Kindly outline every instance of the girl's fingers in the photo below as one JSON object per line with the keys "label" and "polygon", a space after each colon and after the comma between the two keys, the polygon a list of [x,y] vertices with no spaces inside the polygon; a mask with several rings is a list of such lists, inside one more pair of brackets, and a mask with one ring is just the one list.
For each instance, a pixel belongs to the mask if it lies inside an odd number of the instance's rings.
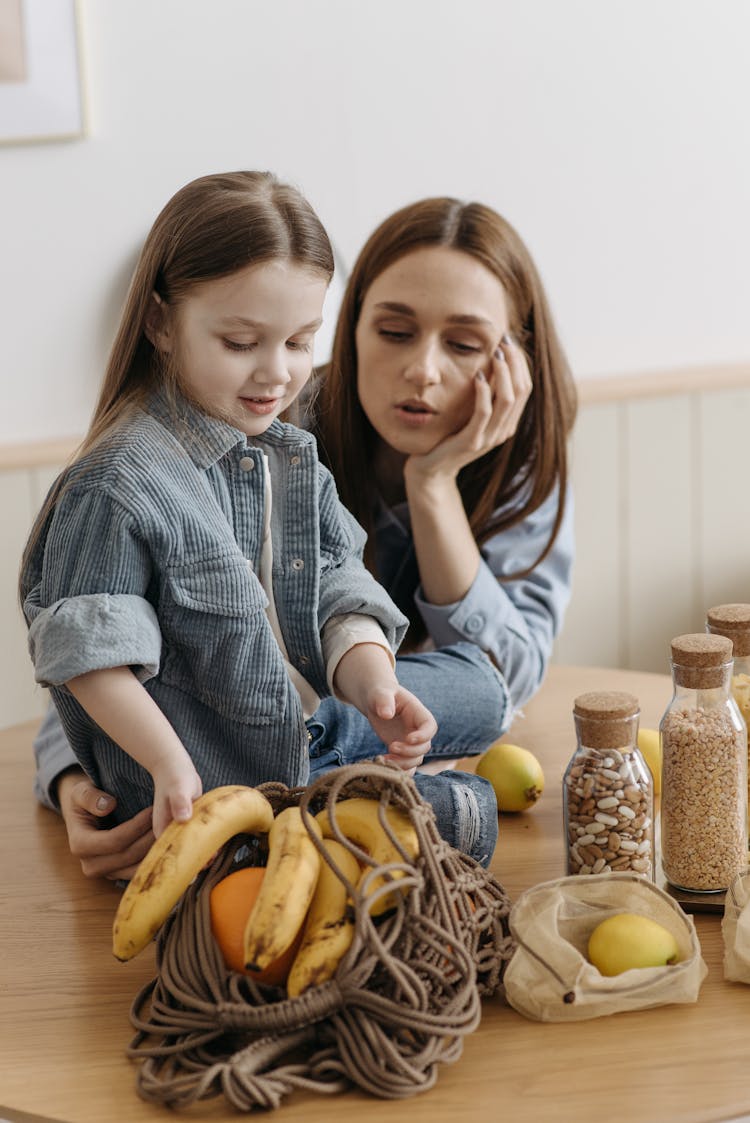
{"label": "girl's fingers", "polygon": [[396,701],[392,690],[379,688],[373,694],[371,704],[373,710],[378,717],[383,720],[390,720],[396,715]]}
{"label": "girl's fingers", "polygon": [[173,819],[178,822],[188,821],[192,816],[192,800],[187,796],[180,794],[173,796],[170,800],[170,808]]}
{"label": "girl's fingers", "polygon": [[408,744],[413,745],[425,742],[429,743],[431,739],[437,731],[437,724],[434,718],[431,716],[426,719],[407,736],[406,740]]}
{"label": "girl's fingers", "polygon": [[433,714],[420,705],[419,710],[410,715],[413,727],[405,739],[408,744],[413,746],[422,743],[429,745],[431,739],[437,732],[437,722]]}
{"label": "girl's fingers", "polygon": [[410,729],[404,740],[411,744],[423,740],[429,740],[437,731],[437,723],[435,717],[417,697],[401,687],[399,691],[398,704],[398,710],[403,720],[405,726]]}
{"label": "girl's fingers", "polygon": [[413,749],[403,745],[402,743],[393,743],[385,757],[403,768],[417,767],[424,761],[425,751],[417,752]]}

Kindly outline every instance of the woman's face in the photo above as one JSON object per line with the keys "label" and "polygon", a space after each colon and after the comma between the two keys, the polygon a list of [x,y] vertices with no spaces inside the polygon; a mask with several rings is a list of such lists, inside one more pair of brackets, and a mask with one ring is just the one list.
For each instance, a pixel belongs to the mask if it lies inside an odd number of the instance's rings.
{"label": "woman's face", "polygon": [[443,439],[461,429],[468,422],[475,404],[474,378],[479,370],[489,374],[491,357],[503,334],[510,330],[508,302],[501,282],[480,262],[465,252],[444,247],[425,247],[410,252],[382,271],[366,292],[355,334],[358,370],[358,394],[364,412],[383,442],[406,456],[428,453]]}

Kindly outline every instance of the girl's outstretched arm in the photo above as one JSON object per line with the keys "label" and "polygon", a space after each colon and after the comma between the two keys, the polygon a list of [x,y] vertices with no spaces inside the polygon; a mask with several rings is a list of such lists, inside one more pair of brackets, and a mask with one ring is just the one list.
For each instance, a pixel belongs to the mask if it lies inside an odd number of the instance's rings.
{"label": "girl's outstretched arm", "polygon": [[437,730],[437,724],[433,716],[416,697],[400,685],[396,677],[388,654],[382,646],[372,643],[361,643],[349,649],[339,662],[334,675],[334,687],[339,697],[355,706],[367,717],[376,733],[388,748],[387,757],[406,771],[414,771],[431,747],[431,739]]}
{"label": "girl's outstretched arm", "polygon": [[153,830],[157,838],[172,819],[188,820],[192,813],[192,801],[200,795],[202,790],[201,780],[187,751],[168,720],[128,666],[87,672],[70,680],[66,684],[71,693],[104,732],[138,763],[148,770],[154,782]]}

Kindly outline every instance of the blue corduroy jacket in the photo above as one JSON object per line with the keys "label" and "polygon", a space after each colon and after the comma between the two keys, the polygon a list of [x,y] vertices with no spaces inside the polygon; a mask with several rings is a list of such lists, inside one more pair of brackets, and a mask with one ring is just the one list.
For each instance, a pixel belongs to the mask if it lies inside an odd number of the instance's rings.
{"label": "blue corduroy jacket", "polygon": [[126,819],[153,800],[150,776],[97,727],[64,685],[71,678],[93,670],[129,664],[168,718],[196,763],[206,789],[228,783],[258,784],[271,778],[292,785],[305,782],[308,774],[307,736],[300,704],[265,612],[267,598],[257,577],[263,528],[264,486],[260,449],[268,456],[273,489],[272,522],[274,598],[290,661],[322,697],[329,693],[320,636],[331,616],[361,612],[379,621],[394,651],[405,633],[406,620],[361,562],[365,533],[339,501],[331,475],[318,460],[313,436],[276,420],[252,445],[243,433],[180,400],[178,417],[160,396],[146,410],[138,411],[101,445],[65,473],[63,489],[22,575],[30,647],[37,681],[50,688],[75,755],[95,784],[118,797],[118,819]]}

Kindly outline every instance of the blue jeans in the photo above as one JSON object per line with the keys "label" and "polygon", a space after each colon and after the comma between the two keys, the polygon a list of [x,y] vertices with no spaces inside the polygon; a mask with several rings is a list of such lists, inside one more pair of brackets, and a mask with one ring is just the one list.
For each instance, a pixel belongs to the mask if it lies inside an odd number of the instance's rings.
{"label": "blue jeans", "polygon": [[[437,719],[438,731],[426,760],[451,759],[480,754],[509,727],[513,712],[507,688],[487,657],[473,644],[461,643],[435,651],[397,657],[397,675],[401,683],[424,703]],[[450,844],[487,866],[497,841],[498,815],[494,790],[488,781],[471,773],[449,771],[432,775],[417,772],[414,778],[419,792],[434,810],[439,832]],[[307,723],[310,738],[311,779],[335,767],[370,759],[387,751],[365,717],[356,709],[331,697],[325,699]]]}

